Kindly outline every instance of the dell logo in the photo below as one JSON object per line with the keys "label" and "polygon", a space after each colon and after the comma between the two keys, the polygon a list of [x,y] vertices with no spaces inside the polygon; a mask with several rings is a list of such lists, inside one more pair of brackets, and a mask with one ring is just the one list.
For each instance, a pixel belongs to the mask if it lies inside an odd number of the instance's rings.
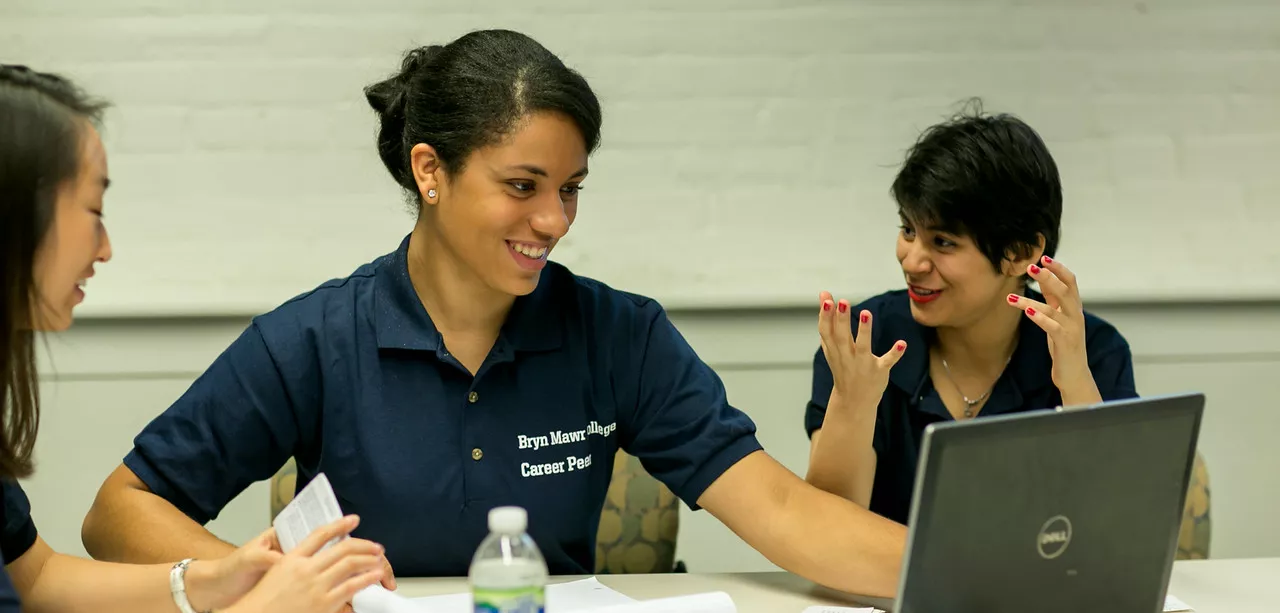
{"label": "dell logo", "polygon": [[1036,539],[1036,544],[1039,555],[1045,559],[1055,559],[1064,553],[1068,546],[1072,537],[1072,527],[1070,521],[1067,517],[1059,515],[1048,520],[1041,528]]}

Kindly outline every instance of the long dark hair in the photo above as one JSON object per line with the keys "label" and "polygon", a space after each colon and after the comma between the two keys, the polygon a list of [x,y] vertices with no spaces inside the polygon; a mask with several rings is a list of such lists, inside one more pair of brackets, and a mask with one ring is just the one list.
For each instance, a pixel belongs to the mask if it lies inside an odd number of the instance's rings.
{"label": "long dark hair", "polygon": [[446,172],[460,173],[468,156],[476,149],[500,141],[526,115],[540,111],[559,112],[577,125],[589,154],[599,144],[602,116],[600,103],[582,75],[566,66],[557,56],[529,36],[509,30],[486,30],[471,32],[443,46],[433,45],[407,51],[398,73],[365,89],[366,99],[379,116],[380,126],[377,142],[380,157],[396,182],[409,193],[418,193],[410,165],[410,150],[419,142],[433,146]]}
{"label": "long dark hair", "polygon": [[29,476],[33,470],[32,454],[39,423],[39,397],[31,314],[36,300],[34,269],[37,250],[52,226],[58,189],[78,175],[86,121],[99,122],[105,105],[88,97],[72,83],[60,76],[33,71],[23,66],[0,65],[0,293],[0,401],[3,411],[0,433],[0,478],[15,479]]}

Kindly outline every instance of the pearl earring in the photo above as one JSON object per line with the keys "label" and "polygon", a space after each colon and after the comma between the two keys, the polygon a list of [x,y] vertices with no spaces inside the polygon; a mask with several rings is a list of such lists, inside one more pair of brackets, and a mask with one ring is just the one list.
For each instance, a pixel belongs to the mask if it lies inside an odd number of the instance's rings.
{"label": "pearl earring", "polygon": [[429,189],[427,193],[428,198],[435,198],[436,196],[436,190],[434,189]]}

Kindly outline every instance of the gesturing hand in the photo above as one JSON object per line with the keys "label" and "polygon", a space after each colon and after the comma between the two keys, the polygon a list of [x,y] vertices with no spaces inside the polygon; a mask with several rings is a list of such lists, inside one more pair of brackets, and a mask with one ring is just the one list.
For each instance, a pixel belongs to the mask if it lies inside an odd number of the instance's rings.
{"label": "gesturing hand", "polygon": [[860,313],[856,339],[852,331],[850,307],[846,300],[835,301],[829,292],[820,293],[819,331],[822,349],[833,376],[834,392],[859,404],[877,405],[887,385],[890,370],[902,357],[906,349],[906,341],[898,340],[893,349],[881,356],[875,356],[872,349],[872,314],[865,309]]}
{"label": "gesturing hand", "polygon": [[1041,258],[1044,268],[1034,265],[1028,266],[1028,274],[1038,282],[1047,304],[1011,293],[1007,299],[1010,305],[1021,310],[1047,334],[1048,348],[1052,358],[1052,381],[1065,395],[1068,390],[1085,385],[1092,386],[1093,381],[1088,362],[1086,347],[1084,313],[1075,275],[1064,265],[1046,256]]}

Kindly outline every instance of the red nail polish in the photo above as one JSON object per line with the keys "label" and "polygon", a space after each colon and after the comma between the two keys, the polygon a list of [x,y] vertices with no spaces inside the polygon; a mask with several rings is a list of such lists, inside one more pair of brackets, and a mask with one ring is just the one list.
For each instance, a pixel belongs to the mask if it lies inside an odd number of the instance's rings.
{"label": "red nail polish", "polygon": [[1019,296],[1015,294],[1010,294],[1009,296],[1008,294],[1008,299],[1009,303],[1014,304],[1016,304],[1019,300]]}
{"label": "red nail polish", "polygon": [[1041,269],[1037,266],[1036,265],[1032,265],[1031,264],[1030,269],[1031,274],[1035,275],[1040,273]]}
{"label": "red nail polish", "polygon": [[824,301],[823,304],[823,311],[829,311],[832,304],[828,301]]}
{"label": "red nail polish", "polygon": [[1036,312],[1033,308],[1029,307],[1026,311],[1029,316],[1033,316],[1037,313]]}
{"label": "red nail polish", "polygon": [[901,343],[896,343],[895,347],[897,351],[901,352],[905,350],[905,344]]}
{"label": "red nail polish", "polygon": [[861,314],[860,319],[861,323],[867,323],[869,320],[869,315],[865,313]]}
{"label": "red nail polish", "polygon": [[1053,260],[1048,256],[1043,256],[1042,259],[1044,264],[1047,265],[1052,264]]}
{"label": "red nail polish", "polygon": [[846,312],[848,307],[847,303],[846,303],[842,301],[839,305],[839,312],[843,314],[844,313]]}

